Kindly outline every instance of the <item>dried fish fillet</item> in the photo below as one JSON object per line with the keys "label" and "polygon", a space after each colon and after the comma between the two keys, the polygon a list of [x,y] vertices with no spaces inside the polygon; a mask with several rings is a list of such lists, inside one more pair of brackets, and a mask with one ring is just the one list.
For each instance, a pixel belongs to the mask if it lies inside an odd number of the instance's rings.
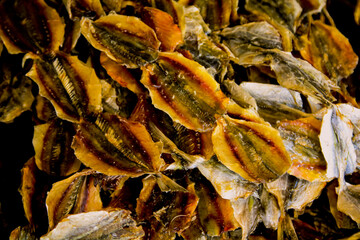
{"label": "dried fish fillet", "polygon": [[154,173],[160,171],[163,166],[163,161],[160,157],[160,149],[152,140],[145,127],[139,123],[126,120],[121,118],[116,115],[106,114],[98,115],[94,123],[85,121],[79,124],[72,146],[78,159],[88,166],[98,171],[108,175],[118,175],[139,176],[148,173]]}
{"label": "dried fish fillet", "polygon": [[14,1],[4,0],[0,2],[0,36],[9,53],[13,54],[30,52],[34,54],[43,54],[50,53],[59,49],[63,42],[65,25],[56,10],[47,5],[44,0],[28,1],[20,0]]}
{"label": "dried fish fillet", "polygon": [[119,62],[127,67],[134,68],[145,65],[156,60],[158,55],[158,51],[160,43],[156,36],[155,32],[138,18],[124,15],[111,14],[106,16],[102,17],[95,21],[91,21],[90,19],[83,18],[81,21],[81,31],[84,37],[97,49],[106,53],[108,57],[115,61]]}
{"label": "dried fish fillet", "polygon": [[149,90],[154,106],[168,113],[172,119],[190,129],[202,132],[208,131],[215,127],[216,120],[217,116],[224,113],[228,98],[222,92],[219,85],[201,65],[194,61],[188,59],[177,53],[164,53],[160,54],[159,59],[156,64],[148,65],[143,74],[141,81]]}
{"label": "dried fish fillet", "polygon": [[291,165],[291,161],[281,139],[280,135],[277,130],[268,125],[232,119],[227,116],[218,120],[218,124],[213,133],[214,150],[220,161],[231,170],[248,180],[252,182],[265,182],[272,181],[276,179],[286,172]]}
{"label": "dried fish fillet", "polygon": [[102,202],[100,198],[99,186],[95,186],[94,182],[91,178],[91,176],[94,172],[90,170],[85,171],[76,173],[70,177],[61,181],[55,183],[48,194],[46,200],[46,204],[48,213],[49,223],[49,228],[52,229],[65,217],[69,214],[74,213],[79,213],[83,212],[101,210],[102,208]]}
{"label": "dried fish fillet", "polygon": [[59,55],[51,56],[49,60],[36,59],[31,69],[27,74],[32,80],[36,82],[39,87],[40,94],[48,99],[53,105],[59,118],[73,122],[78,122],[80,118],[86,116],[87,114],[99,112],[101,109],[101,88],[100,81],[96,75],[94,69],[87,66],[76,57],[65,54],[57,54]]}
{"label": "dried fish fillet", "polygon": [[72,174],[80,169],[81,162],[75,157],[73,149],[71,149],[71,145],[73,137],[75,131],[72,125],[67,122],[57,119],[51,121],[51,122],[35,126],[34,133],[33,143],[35,152],[35,157],[36,163],[39,169],[45,172],[50,175],[62,176],[66,176]]}

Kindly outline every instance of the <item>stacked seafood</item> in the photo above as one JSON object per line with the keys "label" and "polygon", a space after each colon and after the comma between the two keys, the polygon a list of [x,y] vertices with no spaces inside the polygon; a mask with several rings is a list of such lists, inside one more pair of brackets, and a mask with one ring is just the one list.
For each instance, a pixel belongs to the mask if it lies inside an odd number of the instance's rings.
{"label": "stacked seafood", "polygon": [[[359,180],[360,154],[360,111],[358,103],[343,81],[352,74],[359,60],[346,37],[336,28],[323,0],[248,0],[244,1],[170,0],[134,1],[112,0],[1,0],[0,4],[1,72],[0,121],[10,123],[24,111],[32,110],[34,127],[33,144],[35,155],[23,166],[21,192],[27,224],[12,231],[11,239],[271,239],[306,239],[300,229],[311,229],[313,239],[336,234],[335,230],[308,224],[301,217],[312,203],[324,192],[335,229],[349,229],[356,234],[360,221],[360,189]],[[355,15],[360,15],[360,4]]]}

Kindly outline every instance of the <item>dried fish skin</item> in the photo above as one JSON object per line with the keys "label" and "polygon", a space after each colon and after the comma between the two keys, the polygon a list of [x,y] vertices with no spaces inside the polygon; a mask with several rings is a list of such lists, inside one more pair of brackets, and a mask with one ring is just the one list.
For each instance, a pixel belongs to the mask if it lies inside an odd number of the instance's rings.
{"label": "dried fish skin", "polygon": [[[53,229],[57,224],[59,222],[67,215],[71,213],[79,213],[73,211],[94,211],[102,209],[102,202],[100,198],[100,194],[99,187],[94,186],[94,181],[88,178],[95,172],[91,170],[84,170],[86,171],[79,172],[61,181],[54,183],[46,198],[46,205],[48,213],[49,225],[49,230]],[[91,201],[88,201],[90,197]]]}
{"label": "dried fish skin", "polygon": [[78,122],[80,118],[93,113],[99,112],[101,110],[101,86],[100,81],[96,75],[94,69],[87,66],[76,57],[61,53],[56,54],[58,55],[52,56],[47,60],[35,59],[33,66],[26,75],[36,82],[39,87],[40,94],[48,99],[53,105],[59,118],[73,122]]}
{"label": "dried fish skin", "polygon": [[225,116],[218,120],[218,124],[213,133],[212,139],[214,144],[214,151],[221,162],[228,168],[247,180],[253,182],[267,182],[275,180],[287,171],[291,165],[291,161],[286,150],[279,133],[276,129],[268,125],[234,119]]}
{"label": "dried fish skin", "polygon": [[325,74],[337,85],[342,78],[345,78],[352,74],[358,62],[358,57],[355,53],[349,41],[336,27],[327,25],[318,20],[319,21],[312,21],[307,34],[300,37],[298,41],[300,41],[300,53],[303,58],[309,62],[316,68]]}
{"label": "dried fish skin", "polygon": [[84,239],[110,239],[139,240],[144,236],[144,232],[141,226],[137,226],[136,221],[131,216],[131,212],[123,209],[114,209],[110,210],[105,210],[82,213],[71,215],[66,218],[61,222],[51,231],[47,234],[41,237],[41,240],[47,240]]}
{"label": "dried fish skin", "polygon": [[299,178],[312,182],[313,181],[326,181],[330,180],[326,176],[326,171],[327,165],[321,149],[319,137],[321,126],[321,121],[311,117],[288,121],[290,120],[284,120],[278,123],[278,127],[280,134],[284,140],[285,146],[289,153],[293,163],[291,167],[288,171],[288,173]]}
{"label": "dried fish skin", "polygon": [[[338,90],[338,86],[337,88],[326,75],[316,69],[308,62],[294,57],[289,53],[281,51],[276,49],[268,50],[260,48],[250,47],[245,48],[231,49],[236,57],[238,57],[238,63],[247,66],[251,65],[260,66],[269,66],[274,71],[277,80],[280,85],[291,90],[298,91],[302,93],[313,97],[326,104],[335,100],[331,93],[331,90]],[[238,52],[234,52],[235,49]]]}
{"label": "dried fish skin", "polygon": [[209,131],[215,127],[217,116],[224,113],[228,98],[221,92],[219,84],[208,74],[204,67],[194,61],[188,59],[177,53],[160,53],[159,58],[156,64],[148,65],[143,73],[141,81],[149,90],[152,101],[155,107],[169,114],[172,119],[190,129],[201,132]]}
{"label": "dried fish skin", "polygon": [[13,1],[3,0],[0,4],[0,36],[9,53],[13,54],[30,52],[36,54],[50,53],[59,49],[63,42],[65,25],[56,10],[47,5],[44,0],[28,1],[21,0]]}
{"label": "dried fish skin", "polygon": [[109,58],[130,68],[136,68],[147,64],[156,60],[158,56],[158,50],[160,46],[160,41],[158,40],[154,31],[137,17],[114,14],[112,14],[102,17],[95,21],[91,21],[90,19],[83,18],[81,21],[81,31],[83,35],[93,47],[105,53]]}
{"label": "dried fish skin", "polygon": [[62,0],[63,4],[64,4],[69,15],[69,18],[73,20],[77,20],[82,18],[83,17],[94,18],[98,18],[101,16],[105,15],[105,13],[102,7],[100,0]]}
{"label": "dried fish skin", "polygon": [[72,140],[75,133],[74,128],[72,124],[59,119],[55,119],[48,123],[35,126],[34,131],[33,144],[35,152],[35,158],[38,168],[50,175],[61,176],[67,176],[79,170],[80,168],[81,162],[75,157],[73,149],[71,147]]}
{"label": "dried fish skin", "polygon": [[264,1],[256,0],[246,0],[245,9],[260,17],[264,18],[272,24],[279,29],[283,39],[283,46],[285,51],[292,51],[292,42],[291,44],[292,35],[296,30],[296,25],[302,11],[302,9],[297,0],[283,0],[279,1],[269,0]]}
{"label": "dried fish skin", "polygon": [[114,115],[104,113],[97,116],[93,123],[84,121],[78,125],[77,132],[73,141],[72,146],[78,159],[91,168],[107,175],[124,175],[132,177],[140,176],[146,173],[154,173],[160,171],[164,164],[163,160],[160,157],[160,151],[158,146],[152,140],[150,135],[144,126],[140,123],[126,120]]}
{"label": "dried fish skin", "polygon": [[221,31],[220,35],[224,37],[230,46],[231,49],[235,47],[235,45],[246,44],[250,44],[250,45],[267,49],[272,49],[276,48],[283,51],[282,44],[282,40],[280,35],[278,31],[272,25],[265,21],[260,22],[251,22],[246,24],[240,25],[233,27],[226,28]]}
{"label": "dried fish skin", "polygon": [[155,8],[148,7],[144,7],[141,13],[141,18],[143,22],[152,28],[155,32],[157,37],[161,43],[160,48],[161,51],[173,52],[177,47],[183,43],[182,33],[180,29],[174,22],[173,18],[167,13]]}

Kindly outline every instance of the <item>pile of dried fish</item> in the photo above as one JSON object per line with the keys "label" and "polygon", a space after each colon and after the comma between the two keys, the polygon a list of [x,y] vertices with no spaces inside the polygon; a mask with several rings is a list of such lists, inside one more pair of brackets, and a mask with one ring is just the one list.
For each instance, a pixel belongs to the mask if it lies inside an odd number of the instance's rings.
{"label": "pile of dried fish", "polygon": [[[20,192],[28,225],[16,228],[11,234],[10,239],[272,239],[307,239],[358,236],[360,221],[360,109],[355,97],[348,92],[345,81],[354,71],[359,60],[348,40],[336,27],[326,9],[326,0],[230,0],[226,1],[188,0],[140,0],[134,1],[112,0],[0,0],[1,70],[0,122],[10,123],[24,111],[32,110],[34,127],[33,145],[35,154],[23,167]],[[329,225],[310,206],[320,195],[325,196]],[[359,20],[360,3],[354,17]]]}

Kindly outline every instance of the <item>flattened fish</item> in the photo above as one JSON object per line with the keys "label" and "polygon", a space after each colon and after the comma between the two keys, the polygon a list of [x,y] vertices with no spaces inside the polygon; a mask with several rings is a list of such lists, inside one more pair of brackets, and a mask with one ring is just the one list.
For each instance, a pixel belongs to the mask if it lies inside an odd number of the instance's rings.
{"label": "flattened fish", "polygon": [[138,18],[130,16],[111,14],[106,16],[102,17],[95,21],[91,21],[90,19],[83,18],[81,21],[81,31],[84,37],[97,49],[106,53],[109,58],[131,68],[136,68],[147,64],[156,60],[158,56],[158,50],[161,42],[158,40],[154,31],[147,25]]}
{"label": "flattened fish", "polygon": [[172,119],[190,129],[202,132],[210,130],[215,126],[217,116],[225,113],[225,107],[228,101],[227,97],[221,92],[219,84],[211,77],[204,68],[196,62],[188,59],[177,53],[160,53],[158,62],[147,66],[143,74],[141,82],[148,88],[154,105],[158,108],[169,114]]}
{"label": "flattened fish", "polygon": [[214,151],[221,162],[227,167],[244,178],[252,182],[266,182],[275,180],[287,171],[291,165],[291,161],[281,139],[279,132],[275,129],[268,125],[240,120],[232,119],[226,116],[218,120],[218,124],[213,133],[212,139],[214,146]]}

